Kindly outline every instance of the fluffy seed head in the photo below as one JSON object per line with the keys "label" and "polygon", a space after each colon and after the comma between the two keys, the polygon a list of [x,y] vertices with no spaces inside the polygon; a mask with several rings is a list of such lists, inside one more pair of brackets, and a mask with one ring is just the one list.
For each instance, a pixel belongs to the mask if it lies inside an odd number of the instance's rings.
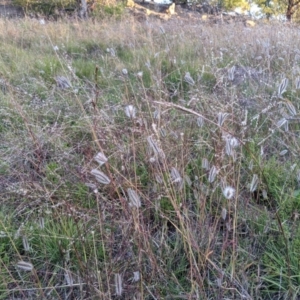
{"label": "fluffy seed head", "polygon": [[284,78],[281,82],[281,83],[278,88],[278,97],[281,97],[284,92],[286,91],[289,81],[287,78]]}
{"label": "fluffy seed head", "polygon": [[23,236],[22,239],[23,246],[25,251],[28,252],[30,250],[30,246],[28,240],[26,236]]}
{"label": "fluffy seed head", "polygon": [[130,201],[129,205],[132,207],[136,207],[137,208],[141,207],[141,203],[140,198],[136,191],[130,188],[128,188],[127,191],[128,196]]}
{"label": "fluffy seed head", "polygon": [[300,77],[297,77],[295,81],[295,87],[296,89],[300,89]]}
{"label": "fluffy seed head", "polygon": [[45,224],[43,216],[42,218],[41,216],[38,220],[38,224],[41,229],[44,229],[45,228]]}
{"label": "fluffy seed head", "polygon": [[252,178],[252,180],[250,186],[250,191],[251,193],[255,191],[256,190],[259,183],[259,180],[257,174],[254,174]]}
{"label": "fluffy seed head", "polygon": [[157,141],[151,136],[148,136],[147,139],[147,141],[151,149],[154,153],[156,155],[161,157],[162,158],[166,157],[165,156],[164,152],[163,151],[159,146]]}
{"label": "fluffy seed head", "polygon": [[215,178],[217,174],[217,168],[214,166],[212,166],[210,170],[208,180],[210,183],[214,182]]}
{"label": "fluffy seed head", "polygon": [[225,120],[226,120],[229,115],[228,113],[218,113],[218,125],[221,126],[222,126]]}
{"label": "fluffy seed head", "polygon": [[189,72],[186,72],[184,77],[184,81],[188,83],[190,85],[194,85],[195,83],[195,82],[191,76]]}
{"label": "fluffy seed head", "polygon": [[149,160],[150,164],[151,163],[157,162],[156,161],[155,157],[151,157]]}
{"label": "fluffy seed head", "polygon": [[136,118],[136,108],[132,105],[127,105],[125,108],[125,113],[128,118],[132,118],[132,119]]}
{"label": "fluffy seed head", "polygon": [[[159,175],[161,174],[156,173],[155,175],[155,179],[157,183],[162,184],[163,182],[163,180],[161,176]],[[300,179],[299,180],[300,182]]]}
{"label": "fluffy seed head", "polygon": [[67,285],[72,286],[74,283],[73,277],[71,272],[69,270],[65,270],[65,274],[64,274]]}
{"label": "fluffy seed head", "polygon": [[227,209],[226,208],[222,208],[221,216],[223,220],[225,220],[227,215]]}
{"label": "fluffy seed head", "polygon": [[235,76],[235,73],[234,75],[236,67],[234,66],[232,67],[228,70],[228,79],[231,81],[233,81]]}
{"label": "fluffy seed head", "polygon": [[251,160],[248,167],[250,171],[251,170],[253,169],[253,160]]}
{"label": "fluffy seed head", "polygon": [[232,199],[234,197],[235,193],[235,189],[233,188],[234,187],[228,186],[224,188],[223,193],[224,197],[227,199]]}
{"label": "fluffy seed head", "polygon": [[95,161],[99,163],[100,167],[101,166],[107,162],[108,161],[107,157],[103,154],[104,153],[98,152],[96,156],[94,158]]}
{"label": "fluffy seed head", "polygon": [[288,151],[287,149],[283,150],[279,153],[280,156],[284,156]]}
{"label": "fluffy seed head", "polygon": [[118,273],[116,273],[115,276],[115,292],[117,296],[121,296],[123,291],[122,282],[122,278],[120,274]]}
{"label": "fluffy seed head", "polygon": [[291,116],[296,116],[297,114],[296,108],[295,107],[292,103],[291,101],[287,100],[286,99],[284,103],[289,112]]}
{"label": "fluffy seed head", "polygon": [[198,127],[203,127],[204,123],[204,120],[200,115],[197,119],[197,123]]}
{"label": "fluffy seed head", "polygon": [[202,168],[206,170],[209,170],[210,169],[209,162],[207,158],[202,158]]}
{"label": "fluffy seed head", "polygon": [[62,76],[56,76],[55,78],[58,88],[63,89],[67,89],[72,87],[71,83],[70,82],[66,77]]}
{"label": "fluffy seed head", "polygon": [[182,182],[182,179],[177,169],[173,167],[172,167],[171,171],[171,175],[172,183],[178,183]]}
{"label": "fluffy seed head", "polygon": [[32,271],[34,267],[33,266],[31,263],[23,261],[19,261],[16,266],[20,269],[24,270],[25,271]]}
{"label": "fluffy seed head", "polygon": [[110,179],[102,172],[96,169],[92,169],[94,170],[91,170],[91,174],[94,175],[97,181],[103,184],[108,184],[110,183]]}
{"label": "fluffy seed head", "polygon": [[140,279],[140,275],[139,271],[133,272],[134,275],[133,280],[134,282],[138,282]]}

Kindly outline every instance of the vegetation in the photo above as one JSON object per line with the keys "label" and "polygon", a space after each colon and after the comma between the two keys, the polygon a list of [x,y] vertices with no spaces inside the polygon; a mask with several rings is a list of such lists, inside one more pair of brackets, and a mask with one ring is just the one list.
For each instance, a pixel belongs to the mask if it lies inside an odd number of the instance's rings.
{"label": "vegetation", "polygon": [[[221,11],[229,11],[238,8],[244,11],[249,11],[252,4],[256,4],[260,9],[260,14],[262,13],[268,18],[275,16],[285,16],[288,21],[299,21],[299,8],[300,0],[276,0],[272,1],[268,0],[257,0],[253,1],[243,0],[212,0],[208,1],[196,0],[191,1],[192,3],[202,5],[208,9],[210,7],[212,12],[216,8]],[[23,7],[26,12],[32,12],[41,13],[48,16],[57,16],[69,13],[73,14],[80,11],[81,4],[81,0],[50,0],[46,1],[40,0],[10,0],[16,5]],[[125,2],[117,0],[86,0],[87,8],[91,16],[103,16],[103,14],[120,15],[123,11]],[[187,0],[176,0],[175,4],[186,4]]]}
{"label": "vegetation", "polygon": [[261,8],[263,13],[265,13],[268,18],[272,16],[276,16],[280,15],[285,16],[288,21],[292,21],[292,19],[299,20],[299,4],[300,2],[297,0],[290,0],[286,1],[280,0],[271,1],[267,0],[259,0],[255,1],[260,8]]}
{"label": "vegetation", "polygon": [[[53,17],[64,16],[68,14],[72,15],[76,14],[76,13],[80,15],[81,5],[82,4],[81,0],[46,0],[48,1],[40,0],[11,0],[13,4],[19,6],[23,8],[25,12],[30,13],[35,13]],[[122,1],[112,0],[86,0],[86,7],[88,12],[90,16],[102,16],[104,12],[106,14],[111,14],[118,15],[122,11],[124,7],[124,3]]]}
{"label": "vegetation", "polygon": [[299,133],[300,43],[298,29],[282,25],[262,24],[250,29],[241,24],[227,25],[207,25],[186,21],[184,26],[176,18],[164,23],[154,19],[141,24],[125,15],[125,20],[39,22],[31,19],[0,20],[0,245],[0,299],[278,299],[298,299],[300,292],[300,225],[299,220],[300,198]]}
{"label": "vegetation", "polygon": [[78,1],[76,0],[52,0],[48,1],[38,0],[13,0],[13,4],[23,7],[25,11],[32,11],[41,12],[45,14],[45,15],[49,15],[53,14],[58,10],[62,9],[69,10],[67,9],[75,10],[77,5],[78,5]]}

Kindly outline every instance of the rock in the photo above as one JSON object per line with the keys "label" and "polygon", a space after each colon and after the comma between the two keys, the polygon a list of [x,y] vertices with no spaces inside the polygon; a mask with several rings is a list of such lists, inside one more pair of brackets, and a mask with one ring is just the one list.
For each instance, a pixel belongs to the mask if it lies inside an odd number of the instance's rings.
{"label": "rock", "polygon": [[256,26],[256,23],[254,21],[250,20],[246,20],[245,22],[245,26],[248,27],[252,27]]}
{"label": "rock", "polygon": [[135,6],[135,2],[132,0],[127,0],[126,6],[128,7],[132,7],[131,8]]}
{"label": "rock", "polygon": [[172,15],[176,14],[175,9],[175,3],[174,3],[170,5],[166,12],[167,14]]}

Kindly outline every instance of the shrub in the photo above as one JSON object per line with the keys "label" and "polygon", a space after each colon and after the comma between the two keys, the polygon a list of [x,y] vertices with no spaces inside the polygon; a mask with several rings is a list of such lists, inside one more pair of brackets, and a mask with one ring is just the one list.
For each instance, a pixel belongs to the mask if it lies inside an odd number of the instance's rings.
{"label": "shrub", "polygon": [[47,15],[53,15],[58,10],[75,10],[77,4],[77,0],[53,0],[49,1],[35,0],[13,0],[14,4],[18,5],[24,8],[25,11],[32,11],[40,13]]}

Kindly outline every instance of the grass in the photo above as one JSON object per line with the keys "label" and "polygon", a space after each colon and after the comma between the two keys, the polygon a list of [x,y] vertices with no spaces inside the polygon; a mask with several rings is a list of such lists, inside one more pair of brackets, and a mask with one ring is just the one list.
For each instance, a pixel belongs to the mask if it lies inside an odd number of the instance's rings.
{"label": "grass", "polygon": [[[295,299],[299,299],[299,257],[300,253],[299,194],[300,175],[299,156],[299,92],[297,88],[300,72],[298,28],[275,24],[262,24],[250,29],[238,24],[221,26],[188,22],[183,25],[176,18],[162,24],[158,19],[140,24],[130,17],[118,16],[117,20],[48,22],[43,25],[35,20],[0,20],[1,53],[0,58],[0,267],[0,299]],[[56,81],[63,76],[70,84],[70,88],[60,89]],[[193,79],[194,85],[185,81],[187,71]],[[101,161],[94,160],[97,153],[102,153]]]}

